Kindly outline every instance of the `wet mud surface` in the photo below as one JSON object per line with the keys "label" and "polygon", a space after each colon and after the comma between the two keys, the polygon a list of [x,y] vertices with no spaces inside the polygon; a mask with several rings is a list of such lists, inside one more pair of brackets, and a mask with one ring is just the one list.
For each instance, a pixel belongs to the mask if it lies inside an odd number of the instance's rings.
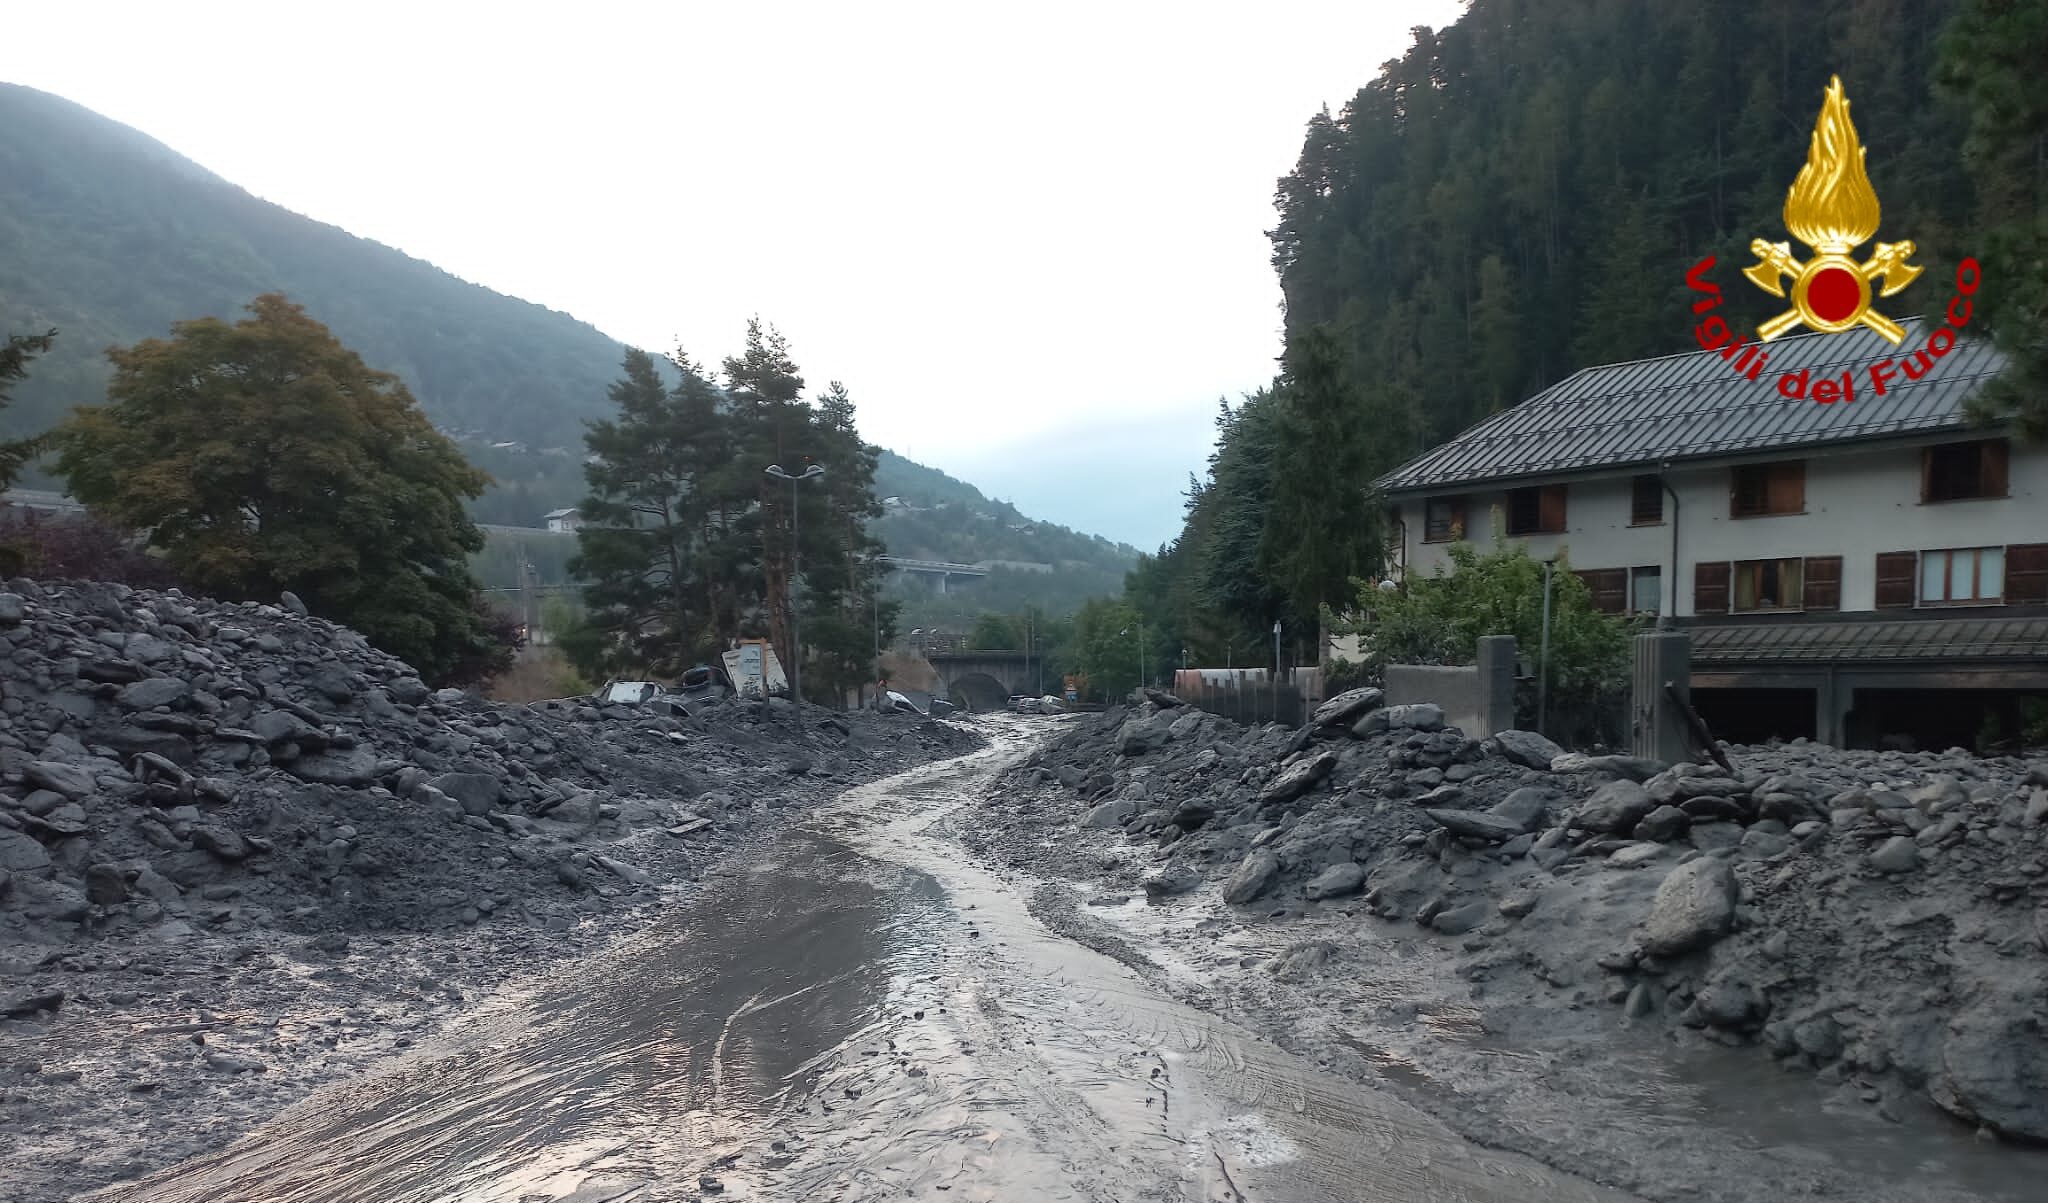
{"label": "wet mud surface", "polygon": [[1617,1201],[1628,1198],[1516,1154],[1482,1149],[1374,1083],[1344,1078],[1170,994],[1157,970],[1140,971],[1051,930],[1030,912],[1029,887],[973,863],[945,832],[965,802],[1015,750],[1014,745],[857,788],[683,908],[600,955],[495,999],[444,1036],[371,1076],[317,1094],[232,1146],[91,1197],[97,1200],[644,1201],[706,1199],[1190,1200]]}

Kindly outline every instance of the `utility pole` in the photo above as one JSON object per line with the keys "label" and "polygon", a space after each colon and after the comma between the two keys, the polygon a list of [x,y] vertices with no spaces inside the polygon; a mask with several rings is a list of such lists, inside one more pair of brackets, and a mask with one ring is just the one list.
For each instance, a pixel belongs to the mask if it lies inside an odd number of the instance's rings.
{"label": "utility pole", "polygon": [[1272,708],[1271,721],[1278,722],[1277,710],[1280,663],[1280,640],[1282,629],[1281,623],[1277,618],[1271,626],[1274,644],[1272,686],[1271,696],[1272,700]]}
{"label": "utility pole", "polygon": [[790,643],[791,663],[786,667],[793,709],[800,735],[804,730],[801,708],[802,704],[800,677],[801,648],[799,618],[796,602],[796,589],[799,570],[799,515],[797,482],[824,475],[823,466],[811,464],[800,474],[792,475],[783,471],[779,465],[771,465],[764,471],[768,476],[789,481],[791,485],[791,507],[790,568],[786,591],[786,604],[789,614],[791,634]]}
{"label": "utility pole", "polygon": [[1542,625],[1539,656],[1539,694],[1537,728],[1538,734],[1546,734],[1547,714],[1548,659],[1551,619],[1553,561],[1547,559],[1544,564],[1544,591],[1542,607]]}

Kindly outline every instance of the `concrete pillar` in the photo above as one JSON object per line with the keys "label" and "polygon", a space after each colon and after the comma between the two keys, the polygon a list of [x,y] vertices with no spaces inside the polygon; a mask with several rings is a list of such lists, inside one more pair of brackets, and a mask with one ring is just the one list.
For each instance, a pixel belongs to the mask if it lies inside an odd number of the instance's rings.
{"label": "concrete pillar", "polygon": [[1675,684],[1681,697],[1690,698],[1690,636],[1681,632],[1653,632],[1635,637],[1630,713],[1632,754],[1675,764],[1692,759],[1692,742],[1689,727],[1665,693],[1666,683]]}
{"label": "concrete pillar", "polygon": [[1853,706],[1855,687],[1839,680],[1834,670],[1830,667],[1816,693],[1816,741],[1838,748],[1849,747],[1848,716]]}
{"label": "concrete pillar", "polygon": [[1467,733],[1475,738],[1485,738],[1499,731],[1512,729],[1514,725],[1514,693],[1517,645],[1514,637],[1509,635],[1481,636],[1477,641],[1476,661],[1483,731]]}

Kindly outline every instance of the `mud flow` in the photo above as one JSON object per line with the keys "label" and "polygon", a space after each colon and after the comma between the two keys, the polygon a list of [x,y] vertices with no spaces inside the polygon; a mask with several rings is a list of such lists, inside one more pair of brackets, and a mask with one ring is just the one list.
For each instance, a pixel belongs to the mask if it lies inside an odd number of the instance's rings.
{"label": "mud flow", "polygon": [[224,1151],[92,1196],[101,1203],[381,1201],[846,1200],[1356,1201],[1594,1201],[1626,1198],[1515,1155],[1477,1148],[1381,1091],[1340,1080],[1246,1033],[1161,995],[1116,961],[1053,935],[1028,915],[1019,891],[973,865],[941,833],[948,814],[1010,754],[999,750],[858,788],[689,909],[602,956],[503,1001],[455,1037],[378,1076],[320,1093]]}

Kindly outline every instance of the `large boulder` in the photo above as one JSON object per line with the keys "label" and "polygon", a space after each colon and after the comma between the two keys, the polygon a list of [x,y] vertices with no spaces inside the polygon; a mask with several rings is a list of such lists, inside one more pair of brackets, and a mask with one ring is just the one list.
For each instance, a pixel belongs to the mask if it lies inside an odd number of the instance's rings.
{"label": "large boulder", "polygon": [[1234,905],[1250,902],[1264,893],[1272,886],[1278,875],[1278,860],[1271,851],[1261,849],[1250,852],[1225,883],[1223,893],[1225,902]]}
{"label": "large boulder", "polygon": [[1494,733],[1492,737],[1507,759],[1524,767],[1549,770],[1553,761],[1565,753],[1561,747],[1539,733],[1519,730],[1508,730]]}
{"label": "large boulder", "polygon": [[1425,808],[1423,813],[1442,827],[1456,835],[1498,842],[1502,842],[1524,833],[1524,827],[1516,820],[1488,813],[1443,809]]}
{"label": "large boulder", "polygon": [[1118,752],[1125,756],[1139,756],[1162,747],[1171,737],[1171,727],[1174,716],[1169,713],[1161,712],[1125,723],[1118,741]]}
{"label": "large boulder", "polygon": [[1365,878],[1365,868],[1355,862],[1343,862],[1326,868],[1308,881],[1303,888],[1304,896],[1310,900],[1320,900],[1352,894],[1361,889]]}
{"label": "large boulder", "polygon": [[1416,703],[1387,707],[1383,712],[1389,729],[1400,730],[1435,731],[1441,729],[1444,723],[1444,713],[1441,707],[1433,703]]}
{"label": "large boulder", "polygon": [[496,776],[482,773],[454,772],[440,775],[428,783],[459,803],[466,814],[482,816],[497,808],[503,793],[502,784]]}
{"label": "large boulder", "polygon": [[1501,801],[1490,808],[1488,813],[1517,823],[1522,831],[1534,831],[1539,826],[1546,811],[1553,801],[1553,796],[1549,791],[1534,787],[1521,787],[1512,791]]}
{"label": "large boulder", "polygon": [[48,852],[41,843],[28,836],[6,828],[0,828],[0,871],[34,873],[48,868],[52,864]]}
{"label": "large boulder", "polygon": [[1666,956],[1689,951],[1720,939],[1732,926],[1738,893],[1737,883],[1729,860],[1709,855],[1678,866],[1669,873],[1659,887],[1640,937],[1643,950],[1653,955]]}
{"label": "large boulder", "polygon": [[137,681],[122,688],[116,697],[120,705],[133,710],[148,710],[180,701],[191,694],[191,686],[185,681],[175,677],[156,677]]}
{"label": "large boulder", "polygon": [[1609,782],[1596,790],[1578,810],[1572,821],[1575,826],[1601,833],[1630,832],[1657,807],[1656,802],[1642,784],[1625,778]]}
{"label": "large boulder", "polygon": [[1940,1106],[1958,1116],[1991,1127],[2003,1134],[2036,1142],[2048,1141],[2048,1024],[2039,1011],[2040,982],[2032,983],[2032,997],[2018,987],[2003,987],[1985,995],[1955,1015],[1948,1023],[1938,1069],[1929,1083],[1930,1094]]}
{"label": "large boulder", "polygon": [[1302,796],[1327,777],[1336,764],[1338,758],[1336,753],[1325,751],[1299,761],[1285,769],[1263,788],[1257,797],[1257,804],[1262,807],[1282,805]]}
{"label": "large boulder", "polygon": [[1348,725],[1367,712],[1379,706],[1384,698],[1383,690],[1372,687],[1363,687],[1342,692],[1321,703],[1312,714],[1312,725],[1319,727]]}
{"label": "large boulder", "polygon": [[308,782],[354,788],[369,786],[376,778],[377,758],[374,752],[365,748],[352,748],[343,750],[332,750],[295,758],[285,768],[293,775]]}
{"label": "large boulder", "polygon": [[41,760],[28,763],[23,770],[26,782],[33,787],[52,790],[74,800],[90,795],[95,789],[94,778],[88,770],[80,766],[56,761]]}

